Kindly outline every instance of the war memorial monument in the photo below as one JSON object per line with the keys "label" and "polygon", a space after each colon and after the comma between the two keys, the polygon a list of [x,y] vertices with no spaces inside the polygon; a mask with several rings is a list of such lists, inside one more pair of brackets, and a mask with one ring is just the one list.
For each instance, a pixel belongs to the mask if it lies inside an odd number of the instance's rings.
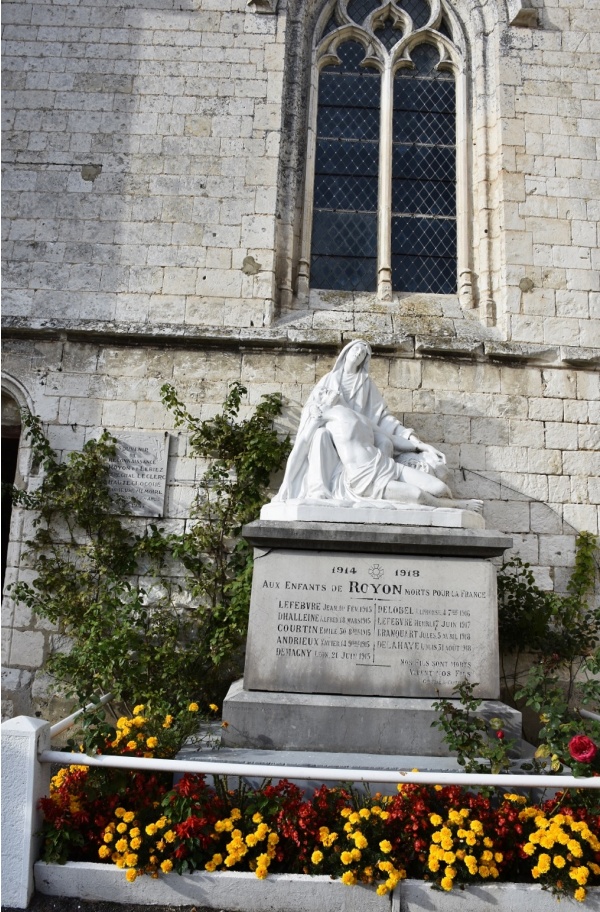
{"label": "war memorial monument", "polygon": [[521,734],[520,714],[498,701],[499,683],[496,571],[491,559],[511,547],[511,538],[484,529],[481,500],[456,500],[446,483],[446,458],[392,416],[369,374],[370,346],[359,339],[344,347],[332,370],[318,382],[305,404],[280,491],[242,534],[256,549],[244,680],[233,684],[224,703],[224,746],[251,749],[437,756],[449,754],[439,732],[431,727],[437,716],[432,704],[440,697],[451,698],[456,686],[465,679],[477,684],[475,695],[482,699],[481,714],[502,717],[505,729],[519,741]]}

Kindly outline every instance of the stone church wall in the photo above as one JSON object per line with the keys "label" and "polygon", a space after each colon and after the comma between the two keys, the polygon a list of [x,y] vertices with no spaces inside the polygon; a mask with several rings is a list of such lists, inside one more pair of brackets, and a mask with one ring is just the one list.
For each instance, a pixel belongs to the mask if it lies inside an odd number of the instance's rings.
{"label": "stone church wall", "polygon": [[[374,357],[371,373],[399,419],[446,453],[451,470],[451,487],[459,496],[484,498],[486,526],[513,535],[513,552],[531,563],[541,587],[564,589],[573,560],[576,530],[598,531],[600,459],[597,436],[600,401],[599,373],[592,371],[474,359],[424,356],[407,349]],[[171,435],[164,522],[170,528],[182,527],[188,515],[203,465],[188,456],[185,436],[173,429],[172,418],[160,402],[160,385],[171,382],[194,413],[208,419],[219,409],[231,381],[240,380],[249,388],[248,409],[266,392],[281,392],[286,403],[280,430],[294,432],[302,405],[317,379],[331,366],[334,350],[290,350],[249,347],[245,352],[157,347],[141,348],[54,342],[13,341],[6,344],[5,371],[20,375],[36,412],[44,418],[52,445],[62,453],[79,448],[99,426],[118,434],[124,430],[168,430]],[[48,678],[38,670],[49,650],[62,647],[60,632],[6,597],[2,619],[6,693],[20,713],[32,697],[34,707],[57,713],[61,704],[50,699]],[[26,538],[30,519],[20,513],[13,520],[13,545],[6,581],[30,577],[26,565],[20,565],[19,539]]]}
{"label": "stone church wall", "polygon": [[[486,525],[513,535],[516,553],[531,562],[543,587],[564,589],[577,530],[598,531],[599,471],[600,262],[598,252],[600,106],[598,56],[600,12],[593,0],[454,1],[469,55],[469,210],[474,306],[465,310],[455,295],[396,294],[391,302],[376,301],[374,295],[311,291],[308,302],[297,300],[294,285],[301,225],[311,32],[321,7],[317,0],[151,0],[140,7],[123,0],[72,0],[51,4],[29,0],[4,4],[4,175],[3,364],[8,392],[41,416],[55,445],[64,451],[80,445],[92,429],[169,429],[169,417],[160,404],[160,385],[169,380],[204,418],[216,412],[231,379],[246,382],[253,405],[264,392],[281,391],[287,401],[282,427],[293,429],[306,394],[347,340],[364,336],[374,345],[373,375],[394,413],[447,454],[457,495],[484,497]],[[38,668],[60,634],[6,598],[3,610],[4,689],[9,713],[47,707],[48,682]],[[166,518],[184,522],[201,468],[186,456],[184,439],[172,433]],[[21,564],[22,516],[13,519],[8,582],[28,571]]]}

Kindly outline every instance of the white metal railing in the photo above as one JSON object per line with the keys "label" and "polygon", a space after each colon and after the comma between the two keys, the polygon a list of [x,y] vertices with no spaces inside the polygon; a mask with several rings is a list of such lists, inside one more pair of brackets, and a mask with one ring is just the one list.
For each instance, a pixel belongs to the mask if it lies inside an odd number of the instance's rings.
{"label": "white metal railing", "polygon": [[79,716],[109,702],[115,697],[110,693],[103,696],[95,703],[90,703],[86,706],[79,709],[51,727],[49,732],[52,738],[71,727]]}
{"label": "white metal railing", "polygon": [[39,755],[39,762],[47,763],[75,764],[113,768],[237,776],[248,777],[301,779],[325,781],[395,783],[399,781],[410,783],[431,784],[483,785],[507,788],[600,788],[600,777],[590,778],[577,778],[572,776],[528,774],[501,774],[442,772],[416,772],[404,770],[374,770],[319,767],[284,766],[246,763],[124,757],[109,755],[92,755],[46,750]]}

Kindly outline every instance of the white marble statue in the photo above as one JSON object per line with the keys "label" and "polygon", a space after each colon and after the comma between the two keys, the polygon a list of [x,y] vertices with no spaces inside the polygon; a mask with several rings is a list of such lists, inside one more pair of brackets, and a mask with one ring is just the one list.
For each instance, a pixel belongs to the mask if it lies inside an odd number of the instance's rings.
{"label": "white marble statue", "polygon": [[411,428],[405,428],[390,412],[368,372],[371,355],[370,345],[363,341],[354,341],[344,348],[331,371],[317,383],[303,410],[295,443],[288,460],[283,483],[273,502],[324,503],[353,506],[366,505],[392,508],[403,505],[417,505],[425,507],[446,507],[481,512],[482,502],[455,500],[444,480],[447,474],[445,457],[441,452],[420,440]]}

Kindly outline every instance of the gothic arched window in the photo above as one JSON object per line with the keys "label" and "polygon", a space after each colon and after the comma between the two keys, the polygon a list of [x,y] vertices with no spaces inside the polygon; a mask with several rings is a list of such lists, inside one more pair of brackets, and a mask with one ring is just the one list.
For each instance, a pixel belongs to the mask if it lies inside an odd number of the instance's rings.
{"label": "gothic arched window", "polygon": [[378,292],[381,299],[389,299],[393,291],[456,294],[459,275],[457,225],[457,124],[464,144],[464,126],[457,114],[457,77],[462,74],[462,55],[455,41],[450,16],[438,0],[331,0],[318,22],[314,53],[315,75],[311,100],[304,229],[299,273],[299,293],[313,288]]}

